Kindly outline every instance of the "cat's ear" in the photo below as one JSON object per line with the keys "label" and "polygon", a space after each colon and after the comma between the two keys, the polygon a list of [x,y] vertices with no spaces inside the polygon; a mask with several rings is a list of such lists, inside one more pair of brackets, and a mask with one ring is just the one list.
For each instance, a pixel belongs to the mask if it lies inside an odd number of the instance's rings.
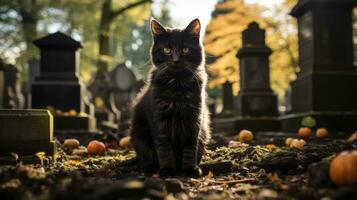
{"label": "cat's ear", "polygon": [[195,19],[192,21],[190,23],[186,28],[185,31],[192,35],[199,36],[200,34],[201,25],[199,19],[195,18],[197,19]]}
{"label": "cat's ear", "polygon": [[155,36],[160,35],[166,33],[166,29],[156,20],[153,18],[151,18],[151,27],[152,35]]}

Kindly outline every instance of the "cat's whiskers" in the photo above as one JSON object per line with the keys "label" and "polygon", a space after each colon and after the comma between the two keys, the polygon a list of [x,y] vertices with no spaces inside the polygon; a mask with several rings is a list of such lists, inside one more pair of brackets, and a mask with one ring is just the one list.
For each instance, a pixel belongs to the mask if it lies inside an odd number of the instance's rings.
{"label": "cat's whiskers", "polygon": [[193,70],[189,68],[192,67],[194,67],[188,63],[187,62],[187,66],[185,66],[185,70],[186,68],[194,77],[194,79],[198,87],[201,87],[201,84],[199,82],[200,79],[195,72],[191,71]]}

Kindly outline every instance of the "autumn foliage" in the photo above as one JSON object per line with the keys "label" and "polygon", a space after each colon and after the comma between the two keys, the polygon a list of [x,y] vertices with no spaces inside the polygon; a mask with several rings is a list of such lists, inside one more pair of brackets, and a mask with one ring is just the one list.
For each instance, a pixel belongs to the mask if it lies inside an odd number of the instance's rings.
{"label": "autumn foliage", "polygon": [[291,6],[294,5],[294,1],[288,0],[278,8],[272,11],[269,16],[265,16],[268,9],[254,4],[247,4],[242,0],[227,0],[217,3],[210,22],[207,27],[204,42],[207,58],[208,69],[211,75],[211,79],[209,83],[210,88],[217,88],[227,80],[234,83],[233,89],[236,94],[239,90],[239,62],[236,56],[237,50],[242,47],[241,40],[241,32],[246,29],[248,24],[253,21],[258,22],[261,27],[266,29],[266,39],[267,45],[275,52],[270,56],[271,80],[272,87],[281,97],[290,83],[295,77],[295,71],[297,68],[297,41],[296,30],[293,19],[287,16]]}

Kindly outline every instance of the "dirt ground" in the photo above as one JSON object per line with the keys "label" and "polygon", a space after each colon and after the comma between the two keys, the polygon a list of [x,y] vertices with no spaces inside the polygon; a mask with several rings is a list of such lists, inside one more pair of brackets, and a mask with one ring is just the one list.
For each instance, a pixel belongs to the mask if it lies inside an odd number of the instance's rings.
{"label": "dirt ground", "polygon": [[357,143],[346,143],[347,133],[339,137],[319,139],[315,138],[307,139],[307,143],[302,149],[285,147],[285,135],[277,133],[261,133],[256,135],[252,143],[242,143],[227,137],[215,135],[204,158],[201,167],[204,175],[200,178],[173,177],[164,179],[154,175],[146,178],[136,164],[134,151],[127,149],[114,148],[107,150],[106,155],[93,157],[79,151],[74,154],[73,149],[60,148],[55,161],[50,157],[44,157],[42,165],[39,158],[36,164],[25,164],[13,154],[13,163],[0,166],[0,199],[84,199],[88,200],[111,199],[202,199],[206,200],[221,199],[331,199],[357,199],[357,189],[353,187],[338,187],[330,181],[328,173],[330,160],[339,152],[346,150],[356,149]]}

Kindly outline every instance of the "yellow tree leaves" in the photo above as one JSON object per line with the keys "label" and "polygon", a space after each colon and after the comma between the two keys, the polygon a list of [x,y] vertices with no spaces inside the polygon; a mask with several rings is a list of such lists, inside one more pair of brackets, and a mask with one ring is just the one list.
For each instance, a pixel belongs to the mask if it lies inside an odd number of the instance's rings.
{"label": "yellow tree leaves", "polygon": [[211,79],[209,83],[209,87],[213,88],[222,84],[227,80],[235,83],[233,86],[235,92],[239,91],[238,61],[235,55],[236,55],[237,51],[241,46],[241,33],[251,21],[260,19],[257,13],[262,10],[258,6],[246,5],[243,0],[228,0],[216,4],[215,10],[212,15],[212,19],[208,26],[207,25],[206,34],[204,40],[204,44],[207,55],[212,56],[214,59],[213,63],[208,63],[208,68],[213,77]]}
{"label": "yellow tree leaves", "polygon": [[280,8],[273,11],[274,15],[271,17],[262,16],[266,8],[261,7],[257,5],[245,4],[243,0],[228,0],[217,3],[215,10],[212,14],[212,19],[207,27],[204,42],[207,58],[208,69],[211,75],[209,86],[211,88],[218,87],[227,80],[234,82],[233,87],[235,93],[239,92],[239,62],[235,55],[240,47],[241,49],[241,32],[248,27],[246,26],[253,21],[258,22],[261,28],[266,28],[266,39],[267,45],[275,52],[270,56],[271,76],[271,84],[273,89],[282,97],[284,91],[289,85],[290,81],[295,78],[295,69],[297,66],[297,40],[295,27],[292,23],[291,18],[288,18],[289,6],[294,5],[294,0],[287,0]]}

